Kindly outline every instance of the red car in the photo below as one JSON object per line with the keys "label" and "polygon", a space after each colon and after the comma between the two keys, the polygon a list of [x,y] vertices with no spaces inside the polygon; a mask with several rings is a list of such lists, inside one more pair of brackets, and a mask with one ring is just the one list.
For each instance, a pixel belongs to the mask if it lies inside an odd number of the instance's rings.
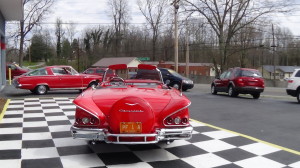
{"label": "red car", "polygon": [[48,66],[46,67],[40,68],[29,72],[17,77],[13,80],[13,85],[17,88],[23,89],[27,89],[34,93],[39,94],[46,94],[48,90],[69,89],[85,89],[92,86],[98,85],[102,78],[96,75],[92,75],[80,74],[74,69],[70,66]]}
{"label": "red car", "polygon": [[234,97],[238,96],[240,94],[250,94],[252,95],[254,99],[259,99],[260,95],[264,90],[264,80],[261,75],[259,71],[255,69],[244,68],[240,68],[236,67],[238,68],[232,68],[224,72],[217,78],[212,82],[211,87],[211,92],[212,94],[216,94],[219,92],[227,92],[229,96]]}
{"label": "red car", "polygon": [[14,63],[6,63],[6,77],[8,80],[9,76],[9,67],[11,70],[11,78],[12,80],[15,76],[19,76],[25,73],[29,72],[29,69],[26,69],[19,66],[18,64]]}
{"label": "red car", "polygon": [[[193,129],[189,122],[189,107],[191,103],[189,99],[176,89],[170,88],[163,83],[162,77],[160,71],[154,66],[150,65],[140,64],[137,71],[143,69],[144,76],[137,79],[132,79],[132,71],[130,74],[125,64],[111,65],[109,69],[116,72],[119,77],[114,77],[104,81],[98,87],[90,88],[76,98],[73,102],[76,106],[75,121],[71,129],[72,136],[76,139],[81,139],[93,141],[103,141],[107,143],[122,144],[147,144],[156,143],[160,141],[172,142],[173,140],[186,139],[191,139]],[[145,70],[149,71],[149,75],[145,74]],[[154,71],[157,75],[154,76]]]}
{"label": "red car", "polygon": [[[86,69],[83,73],[82,71],[83,74],[98,75],[102,77],[103,77],[104,73],[106,72],[107,68],[90,68]],[[118,76],[112,71],[108,71],[110,72],[107,72],[106,76],[109,77],[114,77]]]}

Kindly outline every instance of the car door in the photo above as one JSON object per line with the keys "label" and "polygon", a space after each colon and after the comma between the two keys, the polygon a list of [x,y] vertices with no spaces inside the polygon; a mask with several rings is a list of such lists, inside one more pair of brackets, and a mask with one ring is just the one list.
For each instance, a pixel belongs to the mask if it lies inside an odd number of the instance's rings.
{"label": "car door", "polygon": [[61,67],[59,78],[60,84],[60,88],[66,89],[81,88],[83,84],[83,80],[81,75],[72,73],[72,69],[69,67]]}
{"label": "car door", "polygon": [[218,79],[217,77],[214,81],[215,87],[218,91],[224,91],[224,86],[225,88],[224,83],[224,79],[226,75],[228,72],[229,71],[226,71],[222,73]]}
{"label": "car door", "polygon": [[222,89],[225,91],[227,91],[230,83],[231,73],[232,75],[232,70],[228,70],[223,79],[222,80],[222,85],[223,85]]}

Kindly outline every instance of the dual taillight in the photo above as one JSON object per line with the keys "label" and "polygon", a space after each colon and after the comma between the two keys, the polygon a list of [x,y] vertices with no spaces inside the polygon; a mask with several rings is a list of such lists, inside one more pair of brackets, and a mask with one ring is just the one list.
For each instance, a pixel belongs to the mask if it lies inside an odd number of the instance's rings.
{"label": "dual taillight", "polygon": [[100,124],[100,122],[99,118],[93,115],[89,112],[86,111],[82,109],[77,107],[76,109],[75,118],[75,125],[80,126],[96,126]]}
{"label": "dual taillight", "polygon": [[164,125],[167,126],[184,126],[189,125],[189,115],[187,107],[186,109],[184,109],[164,119]]}

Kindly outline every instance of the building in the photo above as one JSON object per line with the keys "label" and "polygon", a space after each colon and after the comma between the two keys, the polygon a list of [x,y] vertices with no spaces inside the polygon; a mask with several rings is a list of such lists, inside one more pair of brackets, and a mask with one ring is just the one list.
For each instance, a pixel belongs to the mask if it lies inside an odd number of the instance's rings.
{"label": "building", "polygon": [[[215,76],[215,74],[214,67],[212,63],[189,63],[189,74],[195,76]],[[142,63],[158,66],[156,67],[164,68],[175,69],[174,67],[175,63],[172,61],[165,61],[158,62],[159,61],[155,62],[144,62]],[[187,73],[186,72],[186,63],[179,63],[178,66],[178,73],[183,74]]]}
{"label": "building", "polygon": [[275,69],[273,65],[263,65],[263,66],[259,68],[259,70],[262,74],[262,76],[266,79],[274,79],[274,69],[275,71],[275,78],[278,79],[285,79],[290,77],[294,71],[295,69],[299,69],[300,67],[300,66],[275,66]]}
{"label": "building", "polygon": [[109,65],[116,64],[125,64],[128,66],[126,67],[133,68],[137,68],[137,66],[141,63],[143,63],[136,57],[110,57],[106,58],[103,58],[91,66],[94,67],[100,67],[105,68],[109,66]]}
{"label": "building", "polygon": [[6,84],[6,56],[5,51],[6,47],[5,31],[6,25],[6,21],[15,21],[22,20],[23,18],[24,13],[23,4],[23,0],[0,0],[0,70],[1,68],[0,75],[0,89],[2,89]]}

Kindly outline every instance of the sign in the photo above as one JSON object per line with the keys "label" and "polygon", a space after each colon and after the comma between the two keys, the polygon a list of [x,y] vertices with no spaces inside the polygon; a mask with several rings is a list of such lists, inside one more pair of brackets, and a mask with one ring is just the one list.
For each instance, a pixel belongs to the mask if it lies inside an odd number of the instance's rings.
{"label": "sign", "polygon": [[150,61],[150,57],[139,57],[137,58],[141,61]]}

